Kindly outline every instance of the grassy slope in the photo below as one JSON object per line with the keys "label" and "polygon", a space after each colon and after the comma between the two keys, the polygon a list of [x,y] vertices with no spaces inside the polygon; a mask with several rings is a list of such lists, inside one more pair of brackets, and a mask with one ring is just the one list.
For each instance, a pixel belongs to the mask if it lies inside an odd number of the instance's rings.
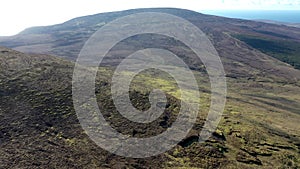
{"label": "grassy slope", "polygon": [[[197,123],[185,141],[166,153],[158,156],[146,159],[132,159],[115,156],[98,147],[85,135],[76,118],[71,99],[71,83],[73,64],[50,56],[29,56],[7,49],[1,48],[0,55],[1,62],[0,71],[1,96],[0,107],[0,167],[28,167],[32,168],[47,167],[112,168],[120,168],[124,166],[132,168],[142,168],[148,166],[155,168],[163,167],[168,168],[189,168],[193,167],[208,168],[289,168],[298,168],[300,161],[299,151],[300,139],[299,131],[300,107],[300,83],[278,80],[272,77],[262,77],[258,75],[253,79],[243,78],[228,78],[229,93],[226,108],[219,129],[209,140],[202,144],[196,143],[194,138],[201,129],[202,124],[209,106],[209,86],[207,75],[202,72],[195,72],[200,86],[201,96],[200,100],[202,104],[199,118]],[[159,74],[149,71],[136,77],[132,84],[133,105],[147,104],[147,89],[160,87],[167,92],[171,106],[166,113],[170,115],[169,120],[164,123],[155,122],[147,127],[139,127],[140,130],[135,131],[137,137],[154,135],[165,130],[165,125],[170,125],[175,116],[178,93],[173,81],[165,74]],[[112,71],[108,68],[100,68],[98,74],[100,78],[97,82],[97,97],[105,109],[104,114],[117,130],[121,131],[125,134],[133,134],[136,123],[126,123],[111,105],[110,99],[107,99],[108,93],[106,92],[110,85],[109,79]],[[156,83],[146,83],[149,80]]]}

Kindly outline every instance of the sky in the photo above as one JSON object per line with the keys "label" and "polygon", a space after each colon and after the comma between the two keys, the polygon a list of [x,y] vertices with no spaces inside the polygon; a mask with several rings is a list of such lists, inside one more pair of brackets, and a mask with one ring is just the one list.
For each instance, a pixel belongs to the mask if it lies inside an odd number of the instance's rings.
{"label": "sky", "polygon": [[207,10],[300,10],[300,0],[207,0],[133,0],[61,0],[4,0],[1,2],[0,19],[1,23],[0,30],[0,36],[8,36],[16,34],[28,27],[49,25],[61,23],[76,17],[88,15],[105,12],[117,11],[129,9],[139,8],[162,7],[171,7],[187,9],[196,11]]}

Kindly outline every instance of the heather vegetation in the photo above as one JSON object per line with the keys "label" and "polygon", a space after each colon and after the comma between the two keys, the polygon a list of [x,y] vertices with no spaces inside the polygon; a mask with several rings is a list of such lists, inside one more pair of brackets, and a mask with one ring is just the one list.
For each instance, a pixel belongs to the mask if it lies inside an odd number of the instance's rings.
{"label": "heather vegetation", "polygon": [[[180,9],[141,9],[115,13],[101,14],[73,19],[63,24],[29,29],[13,37],[0,38],[0,45],[16,49],[0,48],[0,168],[159,168],[247,168],[251,169],[288,168],[295,169],[300,168],[300,76],[299,65],[300,29],[279,25],[210,16]],[[140,35],[125,39],[116,45],[110,52],[107,59],[99,66],[95,84],[95,93],[98,105],[104,117],[116,131],[128,136],[140,138],[154,136],[167,130],[176,119],[181,106],[180,97],[183,92],[191,95],[190,100],[200,102],[197,120],[192,129],[180,143],[170,150],[157,156],[141,159],[121,157],[102,149],[93,142],[82,128],[77,118],[72,99],[72,79],[75,59],[86,39],[104,24],[118,17],[138,12],[150,10],[175,14],[191,21],[205,32],[219,54],[225,69],[228,89],[226,106],[217,130],[203,143],[198,143],[199,133],[202,129],[211,103],[211,85],[204,65],[189,48],[176,40],[151,34]],[[165,111],[157,120],[147,124],[133,122],[123,117],[116,109],[111,94],[112,76],[117,65],[125,57],[135,51],[147,47],[154,48],[160,46],[176,54],[190,67],[200,88],[189,88],[185,91],[180,90],[174,78],[167,73],[154,69],[146,69],[135,76],[128,91],[132,105],[139,110],[146,110],[150,108],[149,95],[153,89],[160,89],[165,92],[167,100]],[[123,70],[122,77],[127,78],[132,72]],[[200,91],[200,98],[193,98],[192,92]],[[96,114],[93,123],[99,120]],[[104,132],[94,127],[95,132]],[[27,52],[26,54],[15,50]]]}

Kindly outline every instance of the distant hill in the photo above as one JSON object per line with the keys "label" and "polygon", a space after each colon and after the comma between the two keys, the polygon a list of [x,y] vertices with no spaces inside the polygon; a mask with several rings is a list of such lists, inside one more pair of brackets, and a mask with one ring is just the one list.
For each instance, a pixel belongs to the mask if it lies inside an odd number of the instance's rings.
{"label": "distant hill", "polygon": [[[299,69],[300,59],[297,53],[300,48],[300,28],[295,28],[282,25],[278,25],[252,21],[236,19],[232,19],[201,14],[196,12],[178,9],[163,9],[140,9],[98,14],[76,18],[61,24],[49,26],[29,28],[25,30],[16,36],[0,38],[0,45],[15,49],[27,53],[36,53],[49,54],[71,59],[72,60],[76,59],[85,41],[98,29],[105,24],[119,17],[141,12],[160,12],[172,14],[185,18],[200,28],[210,37],[221,56],[225,60],[237,61],[238,60],[251,67],[260,69],[261,65],[249,63],[247,58],[257,58],[254,60],[265,60],[261,58],[268,57],[261,53],[253,51],[253,48],[257,49],[266,54],[289,64]],[[266,47],[273,43],[282,48],[282,51],[271,51]],[[260,47],[254,46],[252,42],[260,42]],[[240,58],[241,50],[245,50],[241,53],[249,53]],[[294,44],[289,47],[283,46],[286,44]],[[277,69],[277,67],[272,67],[266,69]],[[264,66],[269,67],[267,62]],[[243,49],[238,49],[240,45]],[[238,37],[243,37],[238,40]],[[140,39],[134,39],[137,41]]]}
{"label": "distant hill", "polygon": [[300,23],[294,23],[282,22],[270,20],[256,20],[256,21],[268,23],[274,24],[283,25],[294,27],[298,27],[299,28],[300,27]]}

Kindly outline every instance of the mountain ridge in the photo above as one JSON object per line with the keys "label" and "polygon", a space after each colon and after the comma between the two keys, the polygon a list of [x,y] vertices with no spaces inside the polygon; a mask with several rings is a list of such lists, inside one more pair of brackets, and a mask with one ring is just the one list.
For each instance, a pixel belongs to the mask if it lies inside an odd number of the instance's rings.
{"label": "mountain ridge", "polygon": [[[249,72],[256,70],[262,73],[269,73],[267,74],[277,73],[281,74],[283,78],[287,78],[297,80],[299,77],[299,71],[293,69],[289,66],[273,59],[271,57],[278,59],[282,61],[298,67],[300,63],[300,59],[294,51],[299,49],[300,45],[296,46],[291,49],[285,49],[288,53],[271,53],[266,50],[254,47],[248,44],[248,41],[261,41],[265,43],[264,47],[268,47],[269,41],[275,41],[280,45],[285,42],[296,44],[300,43],[300,29],[277,25],[238,19],[232,19],[202,14],[187,10],[168,8],[159,8],[155,9],[143,9],[131,10],[98,14],[76,18],[66,22],[48,27],[41,27],[27,30],[20,34],[12,37],[0,38],[0,45],[4,46],[27,53],[32,53],[49,54],[73,60],[76,60],[79,53],[86,40],[96,31],[105,24],[116,18],[127,15],[140,12],[161,12],[173,14],[185,18],[200,28],[210,39],[220,55],[226,70],[226,72],[229,76],[246,77],[254,76]],[[127,46],[133,45],[134,51],[134,45],[138,44],[139,39],[135,39],[136,42],[126,44],[123,49]],[[115,51],[116,58],[123,58],[122,52]],[[232,63],[238,62],[245,67],[245,71]],[[246,38],[237,39],[235,35],[241,35]],[[270,62],[275,63],[276,66],[270,64]],[[242,53],[248,53],[246,56]],[[201,65],[198,61],[196,64]],[[243,52],[238,51],[243,50]]]}

